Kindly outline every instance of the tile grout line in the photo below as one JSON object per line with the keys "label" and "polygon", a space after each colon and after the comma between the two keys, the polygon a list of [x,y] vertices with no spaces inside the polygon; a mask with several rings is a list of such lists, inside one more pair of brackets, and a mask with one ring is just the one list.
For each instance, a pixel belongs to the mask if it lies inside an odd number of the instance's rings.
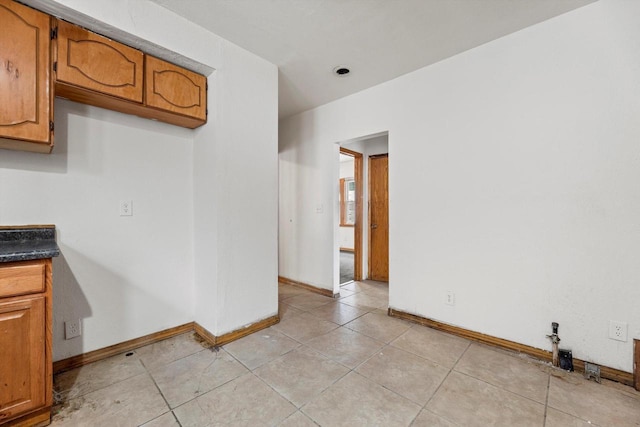
{"label": "tile grout line", "polygon": [[[279,396],[283,399],[285,400],[292,405],[295,409],[295,411],[290,414],[285,418],[284,419],[279,421],[279,423],[280,423],[290,417],[298,411],[300,411],[301,407],[300,408],[289,399],[285,396],[283,395],[277,390],[263,379],[259,376],[253,371],[249,372],[257,379],[268,387]],[[257,369],[260,367],[256,368]]]}
{"label": "tile grout line", "polygon": [[471,378],[475,380],[496,388],[510,394],[527,400],[533,403],[540,405],[545,406],[546,404],[529,397],[523,395],[507,389],[501,386],[492,383],[488,381],[474,376],[465,372],[455,370],[455,372],[466,377]]}
{"label": "tile grout line", "polygon": [[305,416],[314,422],[314,424],[319,424],[310,415],[302,411],[302,408],[312,401],[306,402],[299,407],[258,375],[254,371],[265,365],[283,357],[288,354],[304,346],[308,349],[317,353],[328,360],[346,368],[347,368],[347,372],[338,378],[314,397],[311,400],[315,399],[321,395],[338,381],[351,372],[350,368],[332,359],[320,352],[299,341],[292,339],[300,344],[298,347],[294,348],[270,361],[263,364],[251,370],[249,370],[251,374],[271,389],[277,394],[291,404],[296,410],[284,419],[279,422],[281,422],[293,416],[296,412],[300,412]]}
{"label": "tile grout line", "polygon": [[[318,396],[322,394],[332,386],[343,378],[351,373],[357,374],[364,379],[373,383],[401,398],[416,405],[421,408],[411,422],[411,424],[420,413],[423,407],[420,403],[414,401],[381,384],[376,381],[361,374],[357,369],[365,364],[379,353],[388,347],[398,349],[390,344],[411,329],[415,325],[410,325],[406,330],[388,342],[380,340],[377,338],[352,329],[346,325],[368,314],[374,314],[380,308],[366,306],[367,309],[361,308],[364,306],[353,306],[345,303],[341,303],[354,308],[364,310],[362,314],[347,322],[324,334],[318,335],[318,337],[322,336],[341,328],[354,332],[383,344],[381,348],[375,351],[361,362],[353,368],[348,367],[337,361],[333,360],[330,356],[303,343],[304,346],[318,353],[332,361],[346,367],[349,370],[342,376],[338,378],[321,392]],[[359,291],[352,294],[361,293],[376,298],[376,296],[369,294],[364,291]],[[306,312],[315,317],[311,311],[323,306],[319,306]],[[434,363],[435,362],[420,356],[416,355],[422,359]],[[300,407],[301,413],[303,408],[308,402]],[[336,302],[340,304],[340,298]],[[397,350],[403,351],[401,348]],[[408,354],[414,354],[410,352]]]}
{"label": "tile grout line", "polygon": [[[452,373],[459,362],[464,356],[471,346],[472,342],[469,342],[463,353],[460,355],[458,359],[450,369],[449,367],[449,371],[445,377],[442,381],[438,386],[431,396],[423,406],[421,410],[425,410],[428,404],[431,402],[442,386],[447,380],[451,373]],[[439,416],[441,415],[435,414]],[[447,421],[449,421],[448,418]]]}
{"label": "tile grout line", "polygon": [[548,374],[548,379],[547,383],[546,396],[544,408],[543,427],[546,426],[547,420],[548,407],[549,395],[551,378],[551,374]]}
{"label": "tile grout line", "polygon": [[[466,376],[482,382],[489,385],[505,391],[516,396],[518,396],[533,402],[541,405],[545,405],[545,415],[546,413],[546,403],[543,403],[532,398],[507,389],[501,386],[492,383],[488,381],[465,372],[455,370],[455,372]],[[480,344],[473,341],[469,341],[469,345],[461,355],[454,365],[451,369],[451,371],[454,371],[460,361],[466,353],[470,347],[474,344]],[[393,347],[407,352],[414,355],[442,366],[442,365],[437,362],[418,354],[413,352],[409,350],[403,349],[399,347],[393,346]],[[419,324],[415,324],[411,327],[416,326],[425,328],[429,327]],[[514,357],[514,355],[507,352],[505,354],[510,357]],[[445,333],[447,335],[451,334]],[[447,373],[447,377],[449,376]]]}
{"label": "tile grout line", "polygon": [[[390,341],[388,342],[380,341],[376,338],[367,335],[349,328],[347,324],[352,322],[359,318],[360,318],[369,313],[374,313],[377,308],[373,308],[354,319],[342,325],[338,326],[354,332],[359,333],[364,336],[384,343],[383,346],[352,369],[350,369],[346,374],[334,381],[331,385],[321,392],[318,396],[322,394],[337,382],[351,373],[357,374],[364,379],[371,382],[396,395],[399,397],[415,404],[420,408],[409,424],[412,425],[420,414],[437,393],[440,388],[444,383],[450,374],[452,372],[471,346],[473,342],[469,342],[463,353],[458,358],[438,387],[424,405],[422,405],[404,396],[365,376],[356,371],[359,368],[375,357],[378,353],[384,351],[388,346],[398,350],[406,352],[434,364],[441,366],[439,363],[409,351],[391,345],[392,343],[412,329],[415,325],[411,325],[408,329]],[[321,352],[319,353],[333,360],[328,356]],[[358,306],[351,306],[355,308],[362,308]],[[364,295],[375,297],[369,294]],[[435,414],[436,416],[440,417],[439,415]]]}
{"label": "tile grout line", "polygon": [[[302,404],[299,408],[288,399],[280,393],[254,373],[258,378],[270,387],[277,393],[288,401],[302,413],[310,419],[317,424],[315,419],[305,412],[302,409],[312,401],[316,399],[323,394],[330,388],[342,379],[351,373],[357,374],[369,381],[371,381],[377,384],[377,383],[365,377],[355,371],[356,368],[370,359],[370,358],[374,357],[376,353],[386,347],[389,344],[386,344],[379,350],[375,352],[368,358],[363,362],[355,367],[355,368],[351,368],[338,361],[335,360],[328,355],[310,346],[305,343],[298,341],[293,339],[301,344],[298,348],[304,347],[320,355],[330,361],[334,363],[347,369],[345,373],[337,378],[333,381],[319,393],[315,396],[309,401]],[[319,335],[318,337],[325,335],[340,328],[344,328],[350,331],[352,331],[343,325],[338,325],[338,327],[324,334]],[[276,360],[285,355],[283,354],[274,360]],[[292,349],[292,351],[296,349]]]}
{"label": "tile grout line", "polygon": [[368,357],[354,368],[350,371],[375,384],[392,393],[408,401],[417,405],[420,409],[416,415],[416,418],[424,407],[421,404],[403,395],[372,379],[357,371],[356,370],[368,362],[385,349],[389,347],[395,349],[395,347],[391,346],[390,347],[390,343],[385,343],[385,345],[381,348]]}
{"label": "tile grout line", "polygon": [[[404,351],[410,354],[418,357],[424,360],[428,361],[444,368],[448,367],[439,362],[429,358],[410,350],[394,345],[394,342],[398,340],[398,339],[406,334],[415,326],[423,326],[421,325],[412,325],[408,330],[404,332],[389,343],[395,349]],[[452,369],[451,367],[447,369]],[[466,348],[465,351],[466,353]]]}
{"label": "tile grout line", "polygon": [[[422,409],[420,404],[373,380],[356,371],[357,369],[365,364],[385,349],[390,346],[391,342],[408,331],[413,325],[389,342],[383,341],[347,327],[348,324],[370,313],[374,313],[378,308],[374,307],[368,307],[365,309],[361,306],[354,306],[338,301],[342,298],[338,298],[337,303],[343,304],[353,308],[363,310],[363,313],[343,324],[338,324],[338,327],[318,336],[313,338],[314,339],[342,328],[351,332],[356,333],[383,344],[383,346],[375,351],[354,367],[351,368],[335,360],[328,355],[301,342],[302,346],[311,349],[329,360],[348,369],[345,374],[337,378],[311,400],[303,404],[298,410],[316,423],[316,420],[302,410],[307,405],[312,401],[318,398],[338,382],[348,375],[353,373],[361,378],[374,384],[406,401],[413,403],[420,408],[412,420],[409,425],[411,425],[417,416],[421,413]],[[310,312],[322,306],[318,306],[305,312],[321,320],[325,320],[314,315]],[[369,294],[364,294],[368,296],[375,297]],[[354,295],[360,292],[354,292]],[[273,389],[279,394],[277,390]]]}
{"label": "tile grout line", "polygon": [[[107,388],[131,379],[144,374],[144,371],[139,373],[135,374],[119,380],[110,384],[102,386],[88,392],[85,392],[71,398],[67,397],[64,401],[54,401],[52,406],[58,405],[69,402],[72,400],[103,390]],[[54,385],[52,391],[55,397],[56,394],[62,394],[62,392],[57,392],[55,389],[55,377],[62,375],[66,373],[75,371],[76,370],[80,370],[84,367],[90,366],[91,364],[103,362],[99,360],[89,364],[81,366],[77,368],[71,369],[54,375]],[[130,352],[131,351],[126,351],[110,357],[117,357]],[[142,360],[139,357],[138,360],[146,372],[146,367],[142,364]]]}
{"label": "tile grout line", "polygon": [[[301,344],[305,344],[299,338],[297,339],[290,335],[285,332],[278,329],[274,329],[286,337]],[[333,322],[328,322],[333,324],[337,326],[336,327],[319,335],[315,336],[309,340],[309,341],[314,339],[325,335],[341,327],[341,325],[338,325]]]}
{"label": "tile grout line", "polygon": [[197,396],[191,398],[172,409],[172,411],[181,407],[191,402],[195,401],[199,404],[197,401],[200,397],[204,396],[216,390],[221,387],[226,385],[231,382],[241,377],[250,373],[251,373],[250,369],[248,372],[245,372],[236,377],[226,381],[218,385],[212,389],[204,393],[200,394]]}
{"label": "tile grout line", "polygon": [[[193,397],[173,408],[170,405],[156,382],[153,376],[141,359],[139,360],[149,375],[165,401],[170,411],[180,426],[182,426],[180,422],[175,414],[174,410],[190,402],[195,401],[199,405],[197,401],[198,398],[207,394],[252,371],[230,353],[224,350],[222,346],[212,346],[191,354],[190,356],[206,351],[215,352],[216,354],[214,361],[218,358],[218,354],[221,350],[235,360],[242,366],[246,368],[249,372],[241,374],[236,377],[222,383],[210,390],[206,392]],[[189,356],[185,356],[165,364],[165,366],[185,358]]]}
{"label": "tile grout line", "polygon": [[[181,424],[177,419],[177,418],[173,412],[173,410],[170,405],[159,386],[158,385],[155,379],[143,361],[142,358],[139,358],[140,363],[141,363],[145,370],[145,371],[151,380],[161,396],[165,403],[169,413],[171,413],[176,421],[177,421],[179,426],[181,426]],[[144,423],[147,423],[154,420],[155,419],[165,414],[161,414],[161,415],[157,417],[150,420],[148,420]]]}
{"label": "tile grout line", "polygon": [[[409,326],[406,330],[401,332],[400,334],[393,338],[389,341],[388,342],[372,336],[360,331],[351,328],[347,326],[347,325],[360,318],[360,317],[343,325],[340,325],[348,329],[361,334],[372,339],[382,342],[386,344],[385,347],[390,344],[390,343],[406,333],[410,328],[411,330],[412,325],[409,325]],[[375,313],[371,312],[365,314],[371,314],[376,315]],[[385,315],[379,314],[382,316],[387,316]],[[390,318],[394,320],[396,319]]]}

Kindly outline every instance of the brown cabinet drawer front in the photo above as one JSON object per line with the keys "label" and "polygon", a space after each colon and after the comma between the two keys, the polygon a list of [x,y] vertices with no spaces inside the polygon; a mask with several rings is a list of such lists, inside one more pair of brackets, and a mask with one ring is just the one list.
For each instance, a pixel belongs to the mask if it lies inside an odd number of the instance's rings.
{"label": "brown cabinet drawer front", "polygon": [[197,118],[206,121],[206,104],[207,100],[206,85],[206,77],[159,59],[146,55],[145,59],[146,63],[145,100],[146,105],[153,107]]}
{"label": "brown cabinet drawer front", "polygon": [[2,387],[0,387],[0,425],[5,420],[11,419],[44,405],[45,401],[45,299],[43,295],[5,302],[0,302],[0,367],[0,378],[2,378]]}
{"label": "brown cabinet drawer front", "polygon": [[15,295],[21,295],[33,293],[39,293],[44,291],[45,275],[45,267],[43,263],[38,261],[28,261],[30,262],[10,263],[4,265],[0,264],[0,297],[7,297]]}
{"label": "brown cabinet drawer front", "polygon": [[58,60],[56,76],[57,80],[102,93],[141,103],[143,95],[143,53],[139,51],[64,21],[58,21]]}
{"label": "brown cabinet drawer front", "polygon": [[49,123],[51,114],[49,97],[50,83],[49,63],[50,59],[49,41],[49,19],[47,15],[9,0],[0,0],[0,21],[2,29],[0,33],[0,93],[2,97],[0,104],[0,137],[5,137],[38,142],[49,143],[50,137]]}

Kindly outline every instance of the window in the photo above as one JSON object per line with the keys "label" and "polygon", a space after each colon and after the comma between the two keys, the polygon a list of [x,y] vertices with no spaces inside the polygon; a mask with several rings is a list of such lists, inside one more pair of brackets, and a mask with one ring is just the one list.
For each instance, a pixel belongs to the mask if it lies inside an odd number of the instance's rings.
{"label": "window", "polygon": [[355,182],[353,178],[342,178],[340,181],[340,226],[354,226],[356,216],[355,205],[356,199]]}

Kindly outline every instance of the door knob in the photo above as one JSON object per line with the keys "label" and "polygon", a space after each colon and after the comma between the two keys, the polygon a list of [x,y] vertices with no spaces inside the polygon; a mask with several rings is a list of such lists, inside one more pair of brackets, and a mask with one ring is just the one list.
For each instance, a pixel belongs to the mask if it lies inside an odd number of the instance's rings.
{"label": "door knob", "polygon": [[376,224],[372,224],[371,227],[373,229],[377,228],[379,226]]}

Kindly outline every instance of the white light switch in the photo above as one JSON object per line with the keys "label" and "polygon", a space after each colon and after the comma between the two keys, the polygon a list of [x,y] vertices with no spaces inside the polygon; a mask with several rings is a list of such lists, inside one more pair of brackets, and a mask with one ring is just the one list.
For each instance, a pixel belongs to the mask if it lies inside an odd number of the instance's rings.
{"label": "white light switch", "polygon": [[121,200],[120,203],[119,208],[120,216],[132,216],[133,214],[132,200]]}

